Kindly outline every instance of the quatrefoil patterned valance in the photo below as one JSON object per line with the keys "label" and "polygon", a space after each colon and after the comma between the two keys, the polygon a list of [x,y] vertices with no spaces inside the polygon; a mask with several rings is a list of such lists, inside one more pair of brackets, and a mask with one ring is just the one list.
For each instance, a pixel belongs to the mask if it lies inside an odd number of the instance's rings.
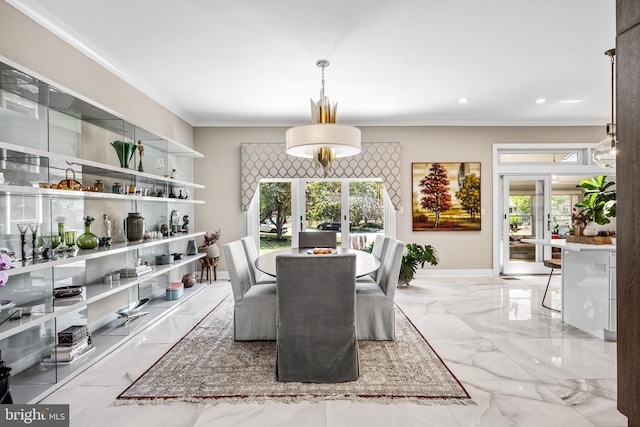
{"label": "quatrefoil patterned valance", "polygon": [[[322,178],[322,170],[316,167],[311,159],[288,156],[285,152],[285,144],[279,143],[241,143],[241,201],[243,210],[247,211],[261,179],[266,178],[304,178],[315,177]],[[361,153],[351,157],[336,159],[333,163],[333,172],[326,178],[381,178],[383,182],[395,209],[399,207],[401,199],[400,194],[400,143],[363,143]]]}

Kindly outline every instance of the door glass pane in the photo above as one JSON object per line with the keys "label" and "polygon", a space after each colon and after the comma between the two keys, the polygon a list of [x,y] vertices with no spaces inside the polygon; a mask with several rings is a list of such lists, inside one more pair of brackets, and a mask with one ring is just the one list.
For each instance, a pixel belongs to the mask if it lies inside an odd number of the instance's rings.
{"label": "door glass pane", "polygon": [[262,182],[260,185],[260,253],[291,247],[291,182]]}
{"label": "door glass pane", "polygon": [[544,200],[542,187],[541,183],[535,180],[511,180],[509,183],[509,262],[534,262],[538,261],[537,256],[536,245],[529,243],[522,242],[521,239],[540,238],[544,238]]}
{"label": "door glass pane", "polygon": [[384,188],[382,182],[367,181],[349,182],[349,219],[350,223],[349,236],[349,248],[358,249],[362,249],[374,242],[377,234],[384,234]]}
{"label": "door glass pane", "polygon": [[555,194],[551,196],[551,221],[552,233],[562,235],[568,233],[571,227],[571,216],[573,203],[572,202],[572,196],[567,194],[563,195]]}
{"label": "door glass pane", "polygon": [[305,204],[306,218],[305,231],[334,231],[338,232],[338,247],[341,243],[341,183],[338,181],[315,181],[306,183],[305,194],[306,199]]}

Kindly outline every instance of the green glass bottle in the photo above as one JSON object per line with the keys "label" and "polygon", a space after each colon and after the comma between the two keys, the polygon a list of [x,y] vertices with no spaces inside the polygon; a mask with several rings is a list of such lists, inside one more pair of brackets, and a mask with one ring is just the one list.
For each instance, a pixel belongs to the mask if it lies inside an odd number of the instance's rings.
{"label": "green glass bottle", "polygon": [[99,244],[99,240],[97,236],[91,232],[91,224],[95,218],[88,216],[84,218],[85,226],[85,233],[79,236],[76,242],[77,246],[81,249],[93,249],[97,248]]}

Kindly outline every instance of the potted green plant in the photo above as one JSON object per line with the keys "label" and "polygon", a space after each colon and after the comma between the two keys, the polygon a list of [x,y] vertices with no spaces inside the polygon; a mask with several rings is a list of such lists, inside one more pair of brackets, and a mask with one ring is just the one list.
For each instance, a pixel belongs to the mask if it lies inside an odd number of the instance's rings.
{"label": "potted green plant", "polygon": [[616,217],[616,190],[611,188],[616,184],[613,181],[607,182],[607,176],[601,175],[590,179],[582,180],[577,187],[584,189],[584,200],[574,206],[580,210],[576,213],[582,216],[589,222],[594,222],[598,224],[603,225],[610,223],[610,218]]}
{"label": "potted green plant", "polygon": [[439,260],[435,248],[430,245],[419,245],[414,243],[406,244],[406,251],[402,259],[398,283],[398,285],[408,285],[415,275],[419,265],[422,269],[427,262],[434,266],[438,264]]}

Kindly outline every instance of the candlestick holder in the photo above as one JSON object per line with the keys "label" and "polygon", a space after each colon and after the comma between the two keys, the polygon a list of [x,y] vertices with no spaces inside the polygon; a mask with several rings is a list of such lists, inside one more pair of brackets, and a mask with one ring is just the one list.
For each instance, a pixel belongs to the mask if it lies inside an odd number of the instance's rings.
{"label": "candlestick holder", "polygon": [[29,226],[29,230],[31,231],[32,235],[32,245],[33,261],[36,262],[37,258],[36,242],[37,238],[37,232],[39,228],[39,224],[37,223],[30,223]]}
{"label": "candlestick holder", "polygon": [[26,233],[28,226],[27,224],[17,224],[18,229],[21,234],[21,252],[22,258],[20,259],[24,262],[27,260],[25,252],[26,248]]}

